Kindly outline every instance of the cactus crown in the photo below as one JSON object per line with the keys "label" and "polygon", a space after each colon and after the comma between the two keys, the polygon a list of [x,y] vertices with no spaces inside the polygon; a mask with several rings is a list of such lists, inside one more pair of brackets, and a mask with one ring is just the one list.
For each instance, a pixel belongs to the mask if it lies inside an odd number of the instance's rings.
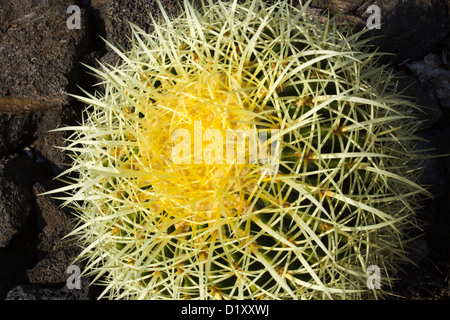
{"label": "cactus crown", "polygon": [[[75,174],[74,181],[54,192],[65,192],[64,205],[71,205],[78,213],[78,226],[71,234],[84,246],[80,258],[86,259],[86,273],[106,283],[103,297],[149,299],[317,299],[379,297],[388,291],[399,264],[407,261],[408,233],[416,225],[415,216],[421,195],[427,193],[417,182],[420,155],[416,148],[417,138],[413,134],[419,127],[412,105],[397,92],[391,72],[376,66],[376,55],[368,52],[359,35],[341,33],[333,18],[324,23],[308,14],[307,5],[296,8],[282,0],[269,6],[258,0],[242,3],[219,1],[203,4],[201,13],[186,1],[181,17],[170,20],[162,9],[162,21],[154,21],[154,30],[150,35],[132,24],[132,48],[125,52],[111,46],[122,60],[122,64],[93,71],[103,80],[104,92],[76,98],[89,105],[79,126],[57,129],[74,131],[63,148],[72,154],[73,164],[63,175]],[[381,288],[369,289],[366,282],[370,264],[381,268]],[[261,150],[271,150],[267,156],[251,158]]]}

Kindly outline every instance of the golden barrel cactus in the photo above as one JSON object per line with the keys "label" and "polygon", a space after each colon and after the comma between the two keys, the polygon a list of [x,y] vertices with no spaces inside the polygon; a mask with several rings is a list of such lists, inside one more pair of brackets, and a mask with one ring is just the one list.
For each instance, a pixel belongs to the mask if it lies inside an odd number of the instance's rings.
{"label": "golden barrel cactus", "polygon": [[[359,34],[341,32],[333,18],[325,21],[309,15],[307,5],[295,7],[281,0],[269,5],[257,0],[241,3],[218,0],[195,8],[186,1],[183,14],[171,20],[162,9],[162,21],[154,21],[154,32],[147,33],[132,24],[131,50],[123,51],[111,46],[121,58],[121,64],[93,69],[101,80],[105,91],[76,97],[88,105],[79,126],[56,129],[73,131],[64,148],[74,161],[64,175],[74,179],[66,186],[50,193],[66,193],[61,199],[76,210],[78,225],[71,235],[84,247],[80,257],[86,261],[85,275],[92,275],[106,286],[100,297],[115,299],[351,299],[383,297],[390,289],[399,265],[406,262],[411,232],[417,226],[416,212],[426,191],[418,182],[421,156],[414,133],[420,126],[414,106],[398,91],[391,71],[377,65],[377,54],[371,53]],[[370,272],[375,265],[379,271],[379,284],[370,286]]]}

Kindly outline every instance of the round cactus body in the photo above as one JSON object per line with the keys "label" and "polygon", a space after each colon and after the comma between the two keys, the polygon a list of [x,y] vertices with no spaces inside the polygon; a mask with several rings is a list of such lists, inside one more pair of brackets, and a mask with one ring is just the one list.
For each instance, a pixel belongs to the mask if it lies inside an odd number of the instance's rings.
{"label": "round cactus body", "polygon": [[72,155],[73,164],[63,175],[74,175],[74,182],[54,192],[67,192],[64,204],[76,208],[78,227],[71,233],[84,248],[79,258],[86,259],[86,275],[93,275],[107,286],[100,297],[119,299],[350,299],[380,297],[389,291],[399,265],[406,262],[411,231],[416,227],[415,213],[425,190],[418,184],[420,153],[416,150],[417,138],[413,133],[420,127],[413,106],[398,94],[391,72],[376,66],[376,56],[368,51],[358,34],[342,34],[332,18],[325,22],[310,16],[306,6],[294,7],[281,0],[270,6],[256,0],[244,3],[215,1],[197,10],[186,1],[183,15],[171,20],[162,12],[163,21],[154,22],[154,30],[150,35],[132,24],[132,48],[125,52],[113,47],[121,59],[121,64],[94,71],[103,80],[104,92],[77,98],[89,105],[79,126],[59,129],[74,131],[64,148]]}

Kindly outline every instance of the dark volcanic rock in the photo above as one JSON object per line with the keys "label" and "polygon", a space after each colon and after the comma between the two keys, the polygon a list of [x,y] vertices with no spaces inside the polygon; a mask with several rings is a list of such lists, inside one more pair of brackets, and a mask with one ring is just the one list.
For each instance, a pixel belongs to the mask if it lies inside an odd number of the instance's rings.
{"label": "dark volcanic rock", "polygon": [[29,283],[34,284],[46,286],[56,285],[65,283],[70,275],[67,271],[67,268],[71,265],[73,265],[73,261],[76,256],[78,252],[72,248],[72,250],[61,250],[53,252],[49,254],[44,258],[37,263],[33,268],[26,271],[25,276]]}
{"label": "dark volcanic rock", "polygon": [[435,124],[443,118],[443,112],[440,106],[436,100],[434,95],[424,86],[423,82],[415,76],[407,74],[403,72],[398,72],[397,75],[398,85],[398,89],[404,93],[413,102],[419,107],[420,111],[417,116],[423,121],[424,121],[423,126],[428,127]]}
{"label": "dark volcanic rock", "polygon": [[31,189],[38,174],[39,176],[39,170],[33,161],[25,155],[21,154],[0,162],[0,247],[6,246],[9,242],[22,228],[26,222],[31,212],[33,198],[31,193]]}
{"label": "dark volcanic rock", "polygon": [[[154,17],[156,21],[160,15],[160,9],[156,0],[112,0],[108,1],[104,10],[105,27],[108,41],[113,44],[117,43],[127,47],[131,31],[128,22],[135,24],[142,28],[143,30],[148,32],[153,29],[150,15]],[[173,17],[177,14],[179,7],[178,0],[169,0],[167,1],[160,1],[168,15]]]}
{"label": "dark volcanic rock", "polygon": [[446,37],[449,31],[449,21],[447,4],[445,0],[415,0],[403,1],[399,0],[391,1],[376,1],[381,10],[381,30],[374,29],[369,32],[369,35],[378,36],[382,37],[373,41],[373,44],[380,47],[380,51],[396,54],[390,58],[392,63],[399,63],[411,58],[413,59],[421,56],[427,53]]}
{"label": "dark volcanic rock", "polygon": [[49,191],[39,183],[37,183],[33,188],[33,192],[36,197],[36,217],[37,223],[42,231],[39,235],[39,243],[36,249],[45,254],[56,251],[67,249],[68,247],[66,243],[61,242],[61,238],[73,229],[73,225],[70,217],[56,205],[50,195],[43,195],[44,192]]}
{"label": "dark volcanic rock", "polygon": [[13,112],[1,112],[1,106],[2,102],[0,98],[0,157],[13,152],[17,152],[21,145],[24,145],[36,138],[36,133],[37,123],[41,117],[41,113],[32,111],[30,112],[23,112],[19,113]]}
{"label": "dark volcanic rock", "polygon": [[420,182],[435,196],[441,197],[445,196],[448,191],[449,185],[449,173],[447,169],[448,167],[445,163],[445,157],[441,157],[450,151],[449,145],[445,146],[439,145],[438,140],[443,134],[438,130],[427,129],[419,133],[420,137],[427,140],[419,142],[419,149],[424,150],[430,150],[424,153],[430,155],[442,155],[439,157],[432,157],[425,159],[422,165],[424,169]]}
{"label": "dark volcanic rock", "polygon": [[37,223],[41,231],[38,235],[38,243],[36,247],[37,256],[41,259],[34,267],[26,272],[26,277],[30,284],[51,285],[64,283],[69,276],[66,271],[68,266],[72,264],[79,251],[78,247],[70,241],[61,240],[66,235],[73,229],[73,225],[69,216],[56,205],[49,195],[41,195],[48,190],[38,183],[34,186],[33,191],[36,196],[36,215]]}
{"label": "dark volcanic rock", "polygon": [[16,152],[37,138],[37,131],[40,120],[48,115],[48,111],[68,104],[71,100],[67,94],[71,89],[76,87],[79,77],[79,57],[86,41],[85,33],[88,22],[82,9],[81,14],[81,29],[69,29],[65,23],[70,16],[65,10],[74,2],[67,0],[51,0],[47,1],[29,0],[12,0],[0,2],[0,71],[0,137],[0,156]]}
{"label": "dark volcanic rock", "polygon": [[[447,116],[450,114],[450,72],[443,63],[442,55],[430,53],[421,60],[410,63],[405,65],[415,74],[423,90],[441,109]],[[445,122],[445,118],[444,120],[440,122]]]}
{"label": "dark volcanic rock", "polygon": [[9,290],[18,285],[26,282],[25,275],[25,271],[33,266],[38,261],[34,252],[35,238],[37,230],[31,218],[28,223],[24,226],[19,234],[15,235],[13,239],[9,242],[8,246],[0,249],[0,299],[4,298]]}
{"label": "dark volcanic rock", "polygon": [[44,98],[53,102],[58,101],[64,103],[69,100],[66,94],[70,79],[76,72],[77,48],[82,42],[85,33],[86,21],[82,20],[81,29],[68,29],[65,22],[71,15],[66,13],[67,7],[74,3],[69,0],[38,1],[34,0],[12,0],[10,1],[2,1],[0,8],[0,66],[0,97],[35,98]]}
{"label": "dark volcanic rock", "polygon": [[64,131],[52,131],[50,130],[73,124],[78,118],[78,111],[73,108],[67,107],[54,107],[46,111],[43,116],[37,127],[37,138],[35,147],[36,157],[38,159],[48,161],[55,175],[60,174],[63,170],[68,169],[63,165],[66,163],[67,155],[60,147],[66,146],[65,140],[72,132]]}
{"label": "dark volcanic rock", "polygon": [[[160,8],[156,0],[110,0],[102,6],[102,16],[104,20],[106,35],[106,40],[110,43],[116,46],[120,46],[125,48],[129,47],[129,40],[131,33],[129,22],[137,25],[145,31],[149,32],[153,30],[151,16],[157,20],[160,15]],[[175,0],[160,1],[167,14],[171,17],[177,16],[179,9],[179,1]],[[108,53],[102,59],[103,62],[114,65],[117,60],[117,55],[107,46]]]}
{"label": "dark volcanic rock", "polygon": [[[36,101],[30,100],[31,110],[25,110],[24,99],[0,99],[0,158],[5,157],[10,154],[22,152],[25,149],[32,147],[32,154],[30,154],[36,162],[42,162],[47,159],[55,174],[60,173],[63,169],[62,165],[65,161],[65,155],[63,151],[55,146],[63,146],[67,132],[50,132],[50,130],[57,128],[63,125],[72,123],[78,113],[72,108],[55,105],[47,106],[43,109],[34,108]],[[15,108],[3,112],[1,108],[6,105],[10,108]]]}
{"label": "dark volcanic rock", "polygon": [[332,14],[338,13],[352,15],[362,18],[367,21],[372,13],[366,12],[369,5],[376,5],[380,8],[381,28],[371,30],[365,35],[379,37],[371,42],[375,47],[379,47],[380,51],[394,54],[394,56],[386,57],[384,61],[397,64],[411,58],[417,58],[429,52],[447,36],[449,32],[449,1],[445,0],[410,0],[406,1],[400,0],[383,1],[379,0],[372,1],[368,0],[361,1],[339,0],[313,0],[312,5],[322,8],[328,8]]}
{"label": "dark volcanic rock", "polygon": [[81,280],[81,289],[70,289],[66,286],[60,289],[44,288],[36,286],[30,285],[20,285],[9,291],[6,297],[6,300],[89,300],[89,295],[88,282],[85,280]]}
{"label": "dark volcanic rock", "polygon": [[334,14],[339,13],[349,13],[353,11],[358,8],[360,8],[363,3],[367,1],[363,0],[312,0],[311,5],[314,6],[323,8],[327,8],[331,11],[330,12]]}

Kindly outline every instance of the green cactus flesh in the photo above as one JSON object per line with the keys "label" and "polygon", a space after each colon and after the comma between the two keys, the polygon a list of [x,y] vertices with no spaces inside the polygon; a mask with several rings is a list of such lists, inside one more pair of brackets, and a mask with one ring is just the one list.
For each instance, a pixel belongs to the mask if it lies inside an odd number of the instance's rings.
{"label": "green cactus flesh", "polygon": [[[163,11],[161,21],[154,21],[154,30],[150,35],[132,24],[131,50],[123,51],[111,46],[121,59],[121,65],[93,69],[103,81],[104,91],[76,97],[88,105],[80,126],[58,129],[73,131],[64,148],[72,156],[73,164],[63,175],[74,178],[66,187],[53,191],[67,193],[61,198],[77,212],[78,225],[71,234],[84,247],[80,257],[86,261],[85,273],[106,286],[101,297],[116,299],[335,299],[379,298],[389,293],[399,266],[407,261],[411,232],[417,227],[416,212],[426,191],[418,182],[421,155],[417,148],[418,139],[414,134],[420,126],[413,105],[401,96],[390,71],[377,65],[377,55],[369,52],[359,34],[346,33],[339,29],[334,19],[322,20],[312,17],[307,6],[294,7],[282,1],[269,5],[257,1],[242,3],[217,1],[196,9],[186,2],[183,15],[171,20]],[[250,141],[242,144],[246,162],[225,161],[221,150],[210,148],[214,161],[194,161],[212,146],[213,137],[206,137],[209,128],[225,137],[228,131],[269,132],[266,141],[258,140],[258,145],[277,149],[268,161],[249,161]],[[178,128],[190,134],[193,140],[184,145],[189,151],[181,164],[173,160],[176,142],[171,138]],[[371,264],[380,268],[380,287],[372,288],[367,282]],[[229,149],[237,155],[238,146]]]}

